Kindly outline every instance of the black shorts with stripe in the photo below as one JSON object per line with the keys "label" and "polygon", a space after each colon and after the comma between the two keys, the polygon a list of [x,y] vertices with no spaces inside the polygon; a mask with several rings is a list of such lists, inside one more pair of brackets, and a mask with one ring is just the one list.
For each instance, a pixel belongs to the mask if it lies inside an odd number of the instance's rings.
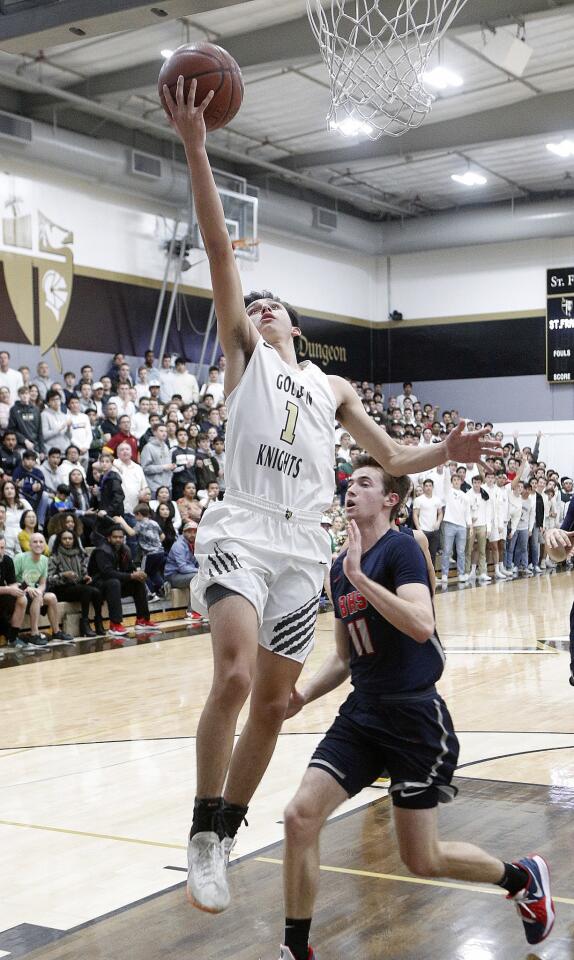
{"label": "black shorts with stripe", "polygon": [[417,699],[401,700],[365,705],[354,692],[343,705],[339,714],[314,753],[309,765],[329,773],[351,797],[383,775],[391,777],[390,794],[394,805],[410,809],[426,809],[454,799],[458,791],[452,784],[459,753],[459,745],[446,704],[437,693]]}

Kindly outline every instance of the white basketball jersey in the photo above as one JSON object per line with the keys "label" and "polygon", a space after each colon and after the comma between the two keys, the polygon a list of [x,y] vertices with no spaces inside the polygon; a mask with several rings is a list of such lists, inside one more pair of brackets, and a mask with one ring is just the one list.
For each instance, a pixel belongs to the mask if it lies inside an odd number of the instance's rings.
{"label": "white basketball jersey", "polygon": [[260,337],[239,383],[227,399],[229,414],[226,432],[226,459],[225,472],[226,488],[291,508],[320,514],[331,505],[334,489],[334,461],[336,401],[327,377],[317,366],[307,360],[296,369],[285,363],[273,347]]}

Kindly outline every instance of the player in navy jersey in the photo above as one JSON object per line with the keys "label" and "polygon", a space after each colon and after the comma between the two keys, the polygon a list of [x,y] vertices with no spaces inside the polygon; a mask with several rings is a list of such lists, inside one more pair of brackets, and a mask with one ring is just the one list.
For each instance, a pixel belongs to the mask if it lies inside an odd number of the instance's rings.
{"label": "player in navy jersey", "polygon": [[459,747],[448,710],[435,685],[444,670],[444,654],[436,630],[428,571],[422,552],[413,538],[396,532],[392,520],[408,490],[409,477],[391,478],[376,462],[365,456],[350,478],[345,504],[349,520],[349,549],[335,561],[330,576],[336,620],[335,635],[336,649],[303,690],[292,693],[289,716],[339,686],[350,674],[353,690],[316,750],[296,795],[285,811],[285,942],[281,949],[281,960],[312,960],[314,953],[307,943],[319,881],[319,834],[324,823],[337,807],[386,772],[389,776],[395,828],[402,863],[415,875],[497,884],[507,890],[521,915],[528,943],[538,943],[550,933],[554,919],[547,864],[539,854],[510,863],[492,856],[473,844],[441,841],[438,834],[437,804],[453,800],[458,790],[452,785]]}
{"label": "player in navy jersey", "polygon": [[[574,498],[570,502],[560,529],[556,528],[547,530],[545,536],[546,546],[551,558],[557,562],[561,562],[570,557],[574,552]],[[569,679],[570,685],[574,687],[574,603],[570,612],[570,675]]]}

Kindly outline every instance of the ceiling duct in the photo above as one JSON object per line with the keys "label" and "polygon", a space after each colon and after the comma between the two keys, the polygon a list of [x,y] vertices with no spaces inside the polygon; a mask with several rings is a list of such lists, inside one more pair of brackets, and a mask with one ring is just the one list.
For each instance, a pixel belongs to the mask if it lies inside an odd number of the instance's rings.
{"label": "ceiling duct", "polygon": [[[370,222],[337,212],[337,226],[322,238],[313,224],[311,205],[293,196],[262,190],[259,194],[259,224],[263,230],[370,255],[390,255],[464,246],[529,239],[574,236],[574,196],[543,202],[525,202],[480,208],[468,207],[462,210],[382,223]],[[175,215],[188,204],[188,171],[184,164],[161,159],[162,174],[160,179],[132,172],[126,160],[126,146],[110,141],[101,140],[34,122],[31,141],[19,139],[2,139],[1,155],[5,170],[10,157],[14,158],[12,173],[24,176],[29,173],[45,182],[50,180],[50,171],[74,175],[76,180],[105,186],[109,192],[125,198],[129,196],[141,199],[166,215]]]}

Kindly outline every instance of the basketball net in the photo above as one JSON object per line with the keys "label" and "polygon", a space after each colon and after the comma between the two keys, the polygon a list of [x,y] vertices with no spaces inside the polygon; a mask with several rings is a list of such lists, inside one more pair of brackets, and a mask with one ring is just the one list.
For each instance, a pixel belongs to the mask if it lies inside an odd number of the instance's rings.
{"label": "basketball net", "polygon": [[363,133],[375,140],[382,135],[399,136],[420,125],[428,114],[435,98],[424,86],[424,74],[430,57],[439,41],[467,0],[367,0],[331,0],[324,6],[325,0],[306,0],[309,19],[330,75],[331,108],[327,117],[329,126],[350,134]]}

